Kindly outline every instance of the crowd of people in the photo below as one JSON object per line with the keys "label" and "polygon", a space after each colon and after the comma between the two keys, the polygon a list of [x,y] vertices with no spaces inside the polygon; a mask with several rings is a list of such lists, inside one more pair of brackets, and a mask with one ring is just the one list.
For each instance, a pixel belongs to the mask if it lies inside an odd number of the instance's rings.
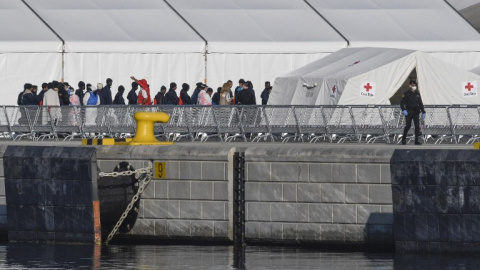
{"label": "crowd of people", "polygon": [[[54,81],[47,83],[43,83],[40,92],[37,86],[27,83],[24,86],[24,90],[19,93],[17,103],[19,105],[62,106],[85,106],[108,105],[179,105],[257,105],[256,97],[252,82],[240,79],[237,86],[233,89],[233,82],[229,80],[219,87],[215,93],[213,89],[201,82],[196,83],[196,86],[191,95],[189,94],[190,88],[189,84],[183,83],[178,94],[176,82],[171,82],[168,89],[164,86],[161,86],[160,91],[154,96],[152,96],[148,82],[144,79],[139,80],[132,76],[132,80],[131,89],[124,100],[125,87],[122,85],[118,86],[118,91],[114,98],[112,98],[112,91],[113,79],[107,78],[105,87],[101,82],[95,85],[79,81],[77,90],[67,82],[62,82]],[[261,95],[261,104],[266,105],[273,87],[267,81]]]}

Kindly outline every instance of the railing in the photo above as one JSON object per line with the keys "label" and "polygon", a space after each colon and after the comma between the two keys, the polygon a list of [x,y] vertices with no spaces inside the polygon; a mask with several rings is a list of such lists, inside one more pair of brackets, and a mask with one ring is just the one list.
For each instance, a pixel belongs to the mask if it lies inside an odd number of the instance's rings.
{"label": "railing", "polygon": [[[57,140],[62,137],[66,140],[76,137],[87,138],[101,138],[105,137],[122,138],[134,136],[136,125],[133,116],[136,111],[164,111],[172,117],[168,123],[155,125],[155,133],[157,137],[177,141],[182,139],[206,141],[212,138],[222,141],[231,141],[237,139],[255,142],[261,141],[306,141],[313,142],[324,141],[341,143],[347,140],[370,143],[381,141],[388,143],[398,143],[403,133],[405,119],[399,106],[368,105],[362,106],[164,106],[114,106],[54,107],[24,106],[1,106],[0,119],[0,137],[17,140],[24,138],[38,140],[48,138]],[[425,106],[427,117],[421,124],[421,131],[423,142],[441,143],[447,140],[455,143],[464,142],[468,144],[480,140],[480,106],[446,105],[444,106]],[[414,131],[413,126],[408,135],[411,137]]]}

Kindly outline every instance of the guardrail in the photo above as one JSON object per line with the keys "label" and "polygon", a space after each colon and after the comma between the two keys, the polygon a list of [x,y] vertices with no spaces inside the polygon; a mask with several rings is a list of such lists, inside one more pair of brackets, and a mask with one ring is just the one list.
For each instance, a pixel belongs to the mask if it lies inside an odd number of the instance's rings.
{"label": "guardrail", "polygon": [[[74,107],[70,106],[52,107],[28,106],[1,106],[0,119],[0,133],[2,137],[17,140],[27,138],[35,140],[56,139],[63,136],[65,140],[76,137],[89,138],[98,138],[107,137],[122,138],[134,135],[136,126],[133,116],[136,111],[164,111],[172,117],[169,123],[155,125],[155,133],[157,137],[176,141],[183,139],[206,141],[214,137],[222,141],[239,140],[256,142],[261,140],[289,142],[289,140],[314,142],[323,141],[342,143],[347,140],[370,143],[381,141],[388,143],[397,143],[403,134],[405,119],[399,106],[368,105],[362,106],[167,106],[114,106],[92,106]],[[444,106],[425,106],[428,115],[421,125],[421,131],[424,142],[441,143],[446,140],[456,143],[463,141],[468,144],[480,140],[480,106],[446,105]],[[408,135],[412,136],[413,126]]]}

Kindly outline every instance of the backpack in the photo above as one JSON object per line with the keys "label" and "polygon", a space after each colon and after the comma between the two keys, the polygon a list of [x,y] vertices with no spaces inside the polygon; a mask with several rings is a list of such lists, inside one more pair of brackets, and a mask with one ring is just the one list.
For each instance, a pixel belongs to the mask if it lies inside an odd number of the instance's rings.
{"label": "backpack", "polygon": [[92,92],[90,92],[90,95],[88,101],[86,105],[97,105],[98,99],[98,95],[97,95]]}

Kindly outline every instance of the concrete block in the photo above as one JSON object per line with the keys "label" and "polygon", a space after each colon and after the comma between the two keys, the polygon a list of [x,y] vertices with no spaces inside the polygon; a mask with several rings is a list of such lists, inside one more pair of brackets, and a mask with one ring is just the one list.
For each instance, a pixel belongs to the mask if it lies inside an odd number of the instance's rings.
{"label": "concrete block", "polygon": [[339,203],[344,203],[345,201],[345,185],[341,184],[322,184],[321,188],[322,190],[322,202]]}
{"label": "concrete block", "polygon": [[168,236],[172,237],[179,236],[185,237],[187,236],[191,236],[190,230],[191,226],[191,221],[187,220],[168,220],[167,222],[168,232]]}
{"label": "concrete block", "polygon": [[309,218],[309,206],[310,205],[301,203],[295,205],[297,214],[297,222],[308,222]]}
{"label": "concrete block", "polygon": [[340,243],[345,241],[345,224],[321,224],[321,241],[324,242],[340,242]]}
{"label": "concrete block", "polygon": [[154,200],[149,199],[147,200],[143,200],[144,214],[144,218],[160,219],[165,218],[169,218],[169,214],[168,202],[166,201]]}
{"label": "concrete block", "polygon": [[212,221],[206,221],[194,220],[196,221],[191,221],[191,236],[194,237],[199,237],[212,238],[214,235],[214,222]]}
{"label": "concrete block", "polygon": [[286,182],[308,182],[308,164],[296,163],[271,163],[271,181]]}
{"label": "concrete block", "polygon": [[348,203],[357,203],[359,204],[364,203],[368,203],[369,201],[369,187],[368,185],[358,184],[346,184],[345,187],[345,202]]}
{"label": "concrete block", "polygon": [[132,235],[147,236],[155,236],[155,220],[151,219],[138,219],[132,229],[132,230],[128,233]]}
{"label": "concrete block", "polygon": [[366,242],[366,227],[365,225],[347,224],[345,226],[345,242],[359,243]]}
{"label": "concrete block", "polygon": [[[5,178],[1,177],[0,178],[0,196],[5,196]],[[0,162],[0,167],[4,168],[3,167],[2,164]]]}
{"label": "concrete block", "polygon": [[169,181],[168,184],[168,198],[171,199],[190,199],[191,189],[190,184],[192,183],[189,181]]}
{"label": "concrete block", "polygon": [[369,203],[378,204],[392,204],[392,190],[391,185],[385,185],[381,184],[383,185],[370,185],[369,188]]}
{"label": "concrete block", "polygon": [[227,201],[228,199],[228,183],[220,182],[215,182],[214,184],[213,182],[214,188],[214,198],[212,199],[219,201],[217,200]]}
{"label": "concrete block", "polygon": [[177,180],[181,179],[180,176],[180,166],[178,161],[166,161],[165,164],[165,179],[163,180]]}
{"label": "concrete block", "polygon": [[[261,239],[272,239],[272,225],[273,223],[262,222],[259,226],[259,232],[258,237]],[[277,238],[277,240],[281,240],[282,232],[280,234],[280,238]]]}
{"label": "concrete block", "polygon": [[289,223],[284,223],[283,226],[283,240],[296,240],[297,238],[297,224]]}
{"label": "concrete block", "polygon": [[202,179],[207,180],[226,180],[225,175],[225,171],[226,163],[222,162],[202,162]]}
{"label": "concrete block", "polygon": [[175,201],[169,200],[171,201],[167,201],[168,209],[167,217],[170,218],[175,219],[179,219],[180,217],[180,201]]}
{"label": "concrete block", "polygon": [[321,184],[313,183],[300,183],[298,184],[297,185],[297,198],[298,202],[321,202]]}
{"label": "concrete block", "polygon": [[200,202],[196,201],[180,201],[180,218],[183,219],[201,219],[202,213],[202,205]]}
{"label": "concrete block", "polygon": [[355,183],[356,181],[356,165],[354,164],[345,164],[339,163],[341,164],[333,164],[332,167],[332,182],[337,183]]}
{"label": "concrete block", "polygon": [[166,237],[168,236],[168,224],[167,220],[157,220],[159,219],[155,220],[155,225],[154,223],[155,231],[155,236]]}
{"label": "concrete block", "polygon": [[259,186],[259,193],[260,199],[264,202],[269,202],[282,201],[282,184],[278,183],[260,183]]}
{"label": "concrete block", "polygon": [[179,163],[180,179],[185,180],[201,180],[202,173],[201,168],[202,168],[202,164],[201,162],[191,161],[181,161]]}
{"label": "concrete block", "polygon": [[256,222],[246,222],[245,227],[245,237],[248,239],[258,239],[259,237],[259,227],[260,223]]}
{"label": "concrete block", "polygon": [[393,224],[393,206],[386,205],[382,205],[381,208],[381,212],[384,216],[385,220],[385,224]]}
{"label": "concrete block", "polygon": [[167,199],[168,197],[168,182],[165,180],[158,180],[160,181],[155,181],[153,182],[154,186],[154,197],[157,199]]}
{"label": "concrete block", "polygon": [[356,218],[356,206],[354,205],[334,205],[332,206],[333,210],[333,223],[348,224],[355,224],[357,219]]}
{"label": "concrete block", "polygon": [[226,220],[225,207],[226,202],[220,202],[212,201],[214,202],[203,201],[205,202],[201,202],[202,206],[202,214],[201,218],[204,220]]}
{"label": "concrete block", "polygon": [[310,204],[309,207],[309,222],[326,223],[331,223],[333,219],[333,210],[332,205],[322,204]]}
{"label": "concrete block", "polygon": [[199,182],[195,181],[191,181],[191,199],[196,200],[212,200],[213,198],[213,182],[207,181],[203,181]]}
{"label": "concrete block", "polygon": [[292,203],[275,203],[271,204],[271,221],[290,222],[297,222],[298,220],[297,209],[296,204]]}
{"label": "concrete block", "polygon": [[145,188],[142,194],[141,193],[141,198],[144,199],[154,199],[155,197],[155,182],[158,180],[151,180],[149,184]]}
{"label": "concrete block", "polygon": [[382,164],[381,167],[381,173],[380,171],[381,177],[381,183],[387,184],[391,184],[391,176],[390,165],[388,165]]}
{"label": "concrete block", "polygon": [[270,215],[270,203],[265,203],[261,202],[255,203],[257,202],[253,202],[251,203],[246,203],[247,214],[246,219],[248,221],[269,221],[271,220]]}
{"label": "concrete block", "polygon": [[357,183],[380,183],[380,165],[378,164],[371,164],[373,165],[365,164],[357,164]]}
{"label": "concrete block", "polygon": [[260,192],[259,183],[246,182],[245,185],[245,200],[248,201],[259,201],[260,199]]}
{"label": "concrete block", "polygon": [[214,224],[214,237],[217,238],[227,238],[228,236],[228,221],[215,221]]}
{"label": "concrete block", "polygon": [[332,182],[332,164],[324,163],[320,163],[316,164],[309,164],[309,182],[313,182],[330,183]]}
{"label": "concrete block", "polygon": [[247,172],[247,181],[270,181],[270,163],[262,162],[248,162],[247,164],[246,162]]}
{"label": "concrete block", "polygon": [[4,178],[3,177],[5,176],[3,163],[3,159],[0,159],[0,177]]}
{"label": "concrete block", "polygon": [[297,202],[297,188],[296,184],[283,184],[283,201],[286,202]]}
{"label": "concrete block", "polygon": [[383,220],[384,219],[380,220],[374,218],[379,216],[372,216],[373,213],[380,214],[381,210],[380,206],[370,205],[358,205],[356,206],[357,216],[357,223],[360,224],[383,224]]}
{"label": "concrete block", "polygon": [[318,224],[299,223],[298,225],[297,223],[297,232],[298,240],[304,240],[313,241],[318,240],[320,239],[321,231],[321,226]]}

